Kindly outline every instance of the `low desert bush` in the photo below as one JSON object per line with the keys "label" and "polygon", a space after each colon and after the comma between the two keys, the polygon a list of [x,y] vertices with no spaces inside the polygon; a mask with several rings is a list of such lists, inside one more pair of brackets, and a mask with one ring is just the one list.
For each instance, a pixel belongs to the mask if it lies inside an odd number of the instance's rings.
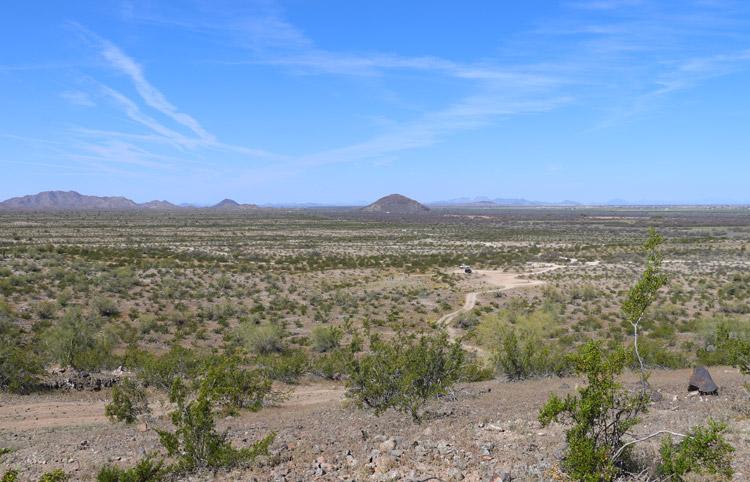
{"label": "low desert bush", "polygon": [[659,475],[666,479],[681,482],[688,473],[704,476],[713,475],[729,479],[734,473],[731,465],[732,453],[736,450],[720,435],[726,430],[726,425],[709,419],[707,427],[699,426],[693,428],[679,443],[675,444],[670,436],[665,438],[662,443],[660,453],[662,459],[659,468]]}
{"label": "low desert bush", "polygon": [[146,457],[139,462],[133,467],[126,469],[108,465],[99,470],[97,477],[97,482],[158,482],[164,480],[168,474],[163,461]]}
{"label": "low desert bush", "polygon": [[508,327],[501,330],[499,346],[493,347],[493,355],[497,368],[510,380],[516,381],[534,377],[554,375],[561,376],[569,372],[569,365],[565,356],[557,344],[542,341],[539,337],[528,331]]}
{"label": "low desert bush", "polygon": [[310,364],[308,357],[302,349],[286,349],[281,353],[262,355],[254,358],[255,364],[267,374],[269,378],[286,383],[297,383],[299,379],[308,371]]}
{"label": "low desert bush", "polygon": [[331,351],[339,347],[343,334],[340,328],[333,326],[317,326],[313,328],[311,335],[312,347],[315,351],[323,353]]}
{"label": "low desert bush", "polygon": [[135,422],[138,416],[149,412],[148,402],[144,388],[136,381],[127,378],[122,380],[112,388],[112,401],[105,406],[105,415],[113,421],[121,421],[130,424]]}
{"label": "low desert bush", "polygon": [[196,377],[204,363],[204,357],[194,351],[175,344],[169,351],[161,355],[157,355],[132,347],[128,349],[125,358],[125,366],[136,372],[139,379],[147,386],[153,386],[157,388],[168,390],[171,386],[175,377],[179,377],[187,379],[192,379]]}
{"label": "low desert bush", "polygon": [[120,311],[118,306],[112,299],[104,297],[96,297],[92,302],[92,306],[99,315],[105,317],[113,317],[119,315]]}
{"label": "low desert bush", "polygon": [[230,468],[240,464],[251,462],[257,457],[268,453],[268,448],[276,435],[271,434],[245,448],[237,449],[230,444],[227,433],[221,433],[216,430],[213,412],[213,404],[211,396],[205,389],[199,389],[196,397],[191,400],[189,391],[181,379],[175,378],[170,394],[170,401],[176,405],[176,409],[171,413],[171,419],[176,431],[157,430],[162,444],[170,456],[176,457],[176,464],[171,470],[177,473],[185,473],[200,469],[211,469]]}
{"label": "low desert bush", "polygon": [[553,394],[540,411],[539,419],[544,427],[554,421],[562,422],[572,426],[566,432],[567,445],[563,465],[569,476],[576,480],[587,481],[613,480],[619,473],[622,461],[628,457],[628,448],[622,438],[634,426],[639,422],[639,417],[647,408],[648,398],[644,393],[630,394],[617,382],[616,377],[622,372],[629,360],[629,356],[621,347],[607,354],[599,343],[589,341],[570,357],[576,374],[586,376],[586,385],[575,394],[562,399]]}
{"label": "low desert bush", "polygon": [[464,363],[464,353],[459,343],[449,341],[446,333],[435,335],[409,335],[399,334],[394,339],[384,340],[374,334],[370,340],[370,352],[352,362],[347,383],[349,396],[360,406],[374,409],[378,415],[391,407],[411,415],[414,421],[419,422],[422,416],[421,410],[427,401],[446,392],[455,383],[461,379]]}
{"label": "low desert bush", "polygon": [[36,387],[39,381],[38,377],[42,373],[43,369],[38,356],[33,352],[31,344],[26,340],[21,332],[12,322],[9,316],[4,313],[0,312],[0,390],[6,390],[16,393],[27,393]]}
{"label": "low desert bush", "polygon": [[18,471],[14,469],[10,469],[5,472],[0,480],[0,482],[14,482],[18,481]]}
{"label": "low desert bush", "polygon": [[338,379],[349,371],[350,364],[353,362],[353,352],[348,348],[346,349],[336,349],[323,354],[315,358],[310,365],[310,370],[312,374],[325,378],[333,380]]}
{"label": "low desert bush", "polygon": [[45,473],[40,477],[39,482],[64,482],[70,480],[69,475],[65,473],[62,469],[55,469]]}
{"label": "low desert bush", "polygon": [[275,324],[268,324],[262,325],[249,322],[244,322],[238,328],[238,334],[250,354],[261,355],[265,355],[282,352],[285,347],[283,340],[284,333],[282,328]]}
{"label": "low desert bush", "polygon": [[224,413],[229,414],[235,414],[240,410],[245,409],[255,411],[262,409],[264,401],[271,391],[271,379],[261,371],[243,367],[237,357],[217,356],[211,358],[207,361],[203,376],[199,384],[199,388],[212,402],[221,406]]}
{"label": "low desert bush", "polygon": [[70,367],[78,369],[95,370],[103,368],[111,368],[119,364],[119,360],[115,359],[111,354],[112,342],[101,330],[101,320],[86,315],[78,309],[69,309],[58,323],[46,329],[42,335],[49,360],[65,367]]}

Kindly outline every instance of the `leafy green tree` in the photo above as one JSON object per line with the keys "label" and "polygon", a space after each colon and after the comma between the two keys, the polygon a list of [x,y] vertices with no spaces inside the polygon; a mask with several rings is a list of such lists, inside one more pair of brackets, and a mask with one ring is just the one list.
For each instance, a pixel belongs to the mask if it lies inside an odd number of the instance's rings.
{"label": "leafy green tree", "polygon": [[452,385],[459,381],[463,373],[465,354],[459,343],[449,341],[446,332],[435,335],[408,335],[400,334],[393,339],[384,340],[374,334],[370,340],[370,352],[359,359],[355,359],[351,364],[348,383],[349,394],[359,406],[373,408],[378,415],[390,408],[409,413],[416,422],[420,422],[422,415],[420,411],[427,401],[441,394],[445,394]]}

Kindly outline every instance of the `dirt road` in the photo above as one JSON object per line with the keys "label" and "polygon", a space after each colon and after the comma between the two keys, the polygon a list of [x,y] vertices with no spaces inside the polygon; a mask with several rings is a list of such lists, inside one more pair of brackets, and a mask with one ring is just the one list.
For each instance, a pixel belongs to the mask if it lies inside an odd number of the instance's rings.
{"label": "dirt road", "polygon": [[438,324],[445,327],[449,327],[450,322],[457,316],[473,309],[476,304],[477,298],[479,294],[484,294],[505,291],[518,288],[524,288],[542,285],[547,282],[540,280],[534,280],[525,278],[526,276],[542,274],[563,267],[560,265],[551,265],[538,270],[523,273],[492,270],[476,270],[471,274],[477,282],[481,284],[485,284],[496,287],[494,288],[466,293],[465,302],[463,307],[445,315],[437,320]]}

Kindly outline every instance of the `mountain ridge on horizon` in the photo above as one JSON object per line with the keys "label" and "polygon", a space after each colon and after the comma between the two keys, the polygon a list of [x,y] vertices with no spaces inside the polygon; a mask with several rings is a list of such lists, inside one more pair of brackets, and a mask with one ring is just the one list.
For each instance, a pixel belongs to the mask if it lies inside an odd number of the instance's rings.
{"label": "mountain ridge on horizon", "polygon": [[[311,202],[250,204],[238,202],[228,198],[213,204],[182,203],[176,204],[166,200],[155,200],[139,203],[123,196],[98,196],[81,194],[76,191],[51,190],[27,195],[13,197],[0,202],[0,210],[144,210],[159,211],[182,210],[239,210],[289,208],[293,209],[338,208],[348,207],[360,209],[365,212],[378,212],[377,203],[394,201],[397,211],[401,211],[399,204],[410,204],[406,211],[425,212],[433,208],[442,209],[461,208],[524,207],[547,207],[612,206],[746,206],[750,204],[715,200],[711,202],[670,202],[642,201],[634,202],[621,199],[614,199],[598,203],[585,203],[569,200],[554,202],[529,200],[524,198],[492,198],[485,196],[463,197],[431,202],[420,202],[400,194],[393,194],[385,196],[370,204],[365,202],[351,203],[329,203]],[[386,207],[382,212],[389,211]]]}
{"label": "mountain ridge on horizon", "polygon": [[154,200],[142,203],[138,203],[128,198],[121,196],[101,196],[85,195],[75,191],[52,190],[54,191],[43,191],[35,194],[13,197],[0,202],[0,209],[9,210],[140,210],[159,210],[163,211],[193,209],[231,210],[244,209],[254,209],[258,206],[254,204],[241,204],[231,199],[225,199],[216,204],[205,207],[178,205],[165,200]]}

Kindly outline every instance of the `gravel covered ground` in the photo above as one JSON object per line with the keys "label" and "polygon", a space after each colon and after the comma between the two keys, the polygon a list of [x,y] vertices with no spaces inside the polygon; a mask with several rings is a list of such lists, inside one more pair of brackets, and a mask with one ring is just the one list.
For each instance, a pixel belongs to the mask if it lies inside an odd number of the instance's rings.
{"label": "gravel covered ground", "polygon": [[[495,381],[461,385],[453,395],[431,403],[426,421],[415,425],[409,417],[392,411],[378,417],[348,405],[340,385],[314,382],[296,387],[293,395],[280,406],[220,420],[220,428],[227,429],[235,445],[247,444],[270,432],[277,432],[271,456],[252,468],[214,474],[196,474],[191,480],[254,480],[297,481],[320,480],[465,480],[469,481],[508,480],[556,480],[560,456],[564,448],[564,427],[554,425],[543,429],[535,418],[550,393],[563,394],[575,389],[580,380],[554,378],[515,383]],[[150,423],[127,426],[111,423],[104,417],[104,406],[109,396],[108,389],[96,392],[74,391],[28,396],[0,396],[0,446],[14,450],[0,459],[1,470],[19,469],[22,480],[33,480],[46,471],[61,467],[76,480],[93,480],[98,467],[109,462],[125,466],[133,464],[146,453],[160,449],[153,426],[168,427],[168,408],[158,396],[152,399],[154,418]],[[710,370],[720,389],[719,396],[688,395],[686,388],[690,370],[654,371],[650,384],[661,395],[636,429],[639,436],[661,429],[682,432],[710,417],[729,422],[728,440],[736,447],[734,480],[750,479],[750,399],[742,387],[743,377],[732,368],[714,368]],[[637,451],[644,460],[653,460],[658,438]]]}

